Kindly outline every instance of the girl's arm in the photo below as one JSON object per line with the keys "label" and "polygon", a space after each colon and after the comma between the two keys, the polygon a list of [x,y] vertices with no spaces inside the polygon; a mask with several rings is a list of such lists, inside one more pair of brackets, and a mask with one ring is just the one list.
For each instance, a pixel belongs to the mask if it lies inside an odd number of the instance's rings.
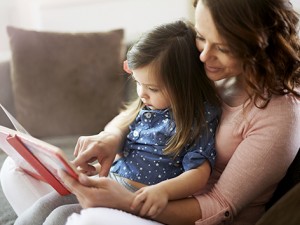
{"label": "girl's arm", "polygon": [[209,162],[205,161],[202,165],[197,168],[189,170],[176,177],[175,178],[163,181],[155,185],[144,187],[137,191],[134,199],[131,206],[132,210],[137,210],[135,209],[140,208],[139,213],[142,216],[148,216],[154,218],[161,213],[161,212],[167,205],[169,200],[174,200],[186,198],[199,191],[204,188],[207,182],[211,172],[211,168]]}

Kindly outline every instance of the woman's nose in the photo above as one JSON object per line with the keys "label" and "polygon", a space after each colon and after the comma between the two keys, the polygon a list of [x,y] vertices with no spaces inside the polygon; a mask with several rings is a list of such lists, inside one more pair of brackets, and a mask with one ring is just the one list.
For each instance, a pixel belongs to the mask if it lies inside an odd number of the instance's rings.
{"label": "woman's nose", "polygon": [[202,62],[206,62],[211,56],[211,48],[210,50],[209,46],[205,46],[200,53],[200,56],[199,57]]}
{"label": "woman's nose", "polygon": [[200,56],[199,57],[201,62],[205,62],[207,60],[208,56],[207,52],[203,50],[204,51],[200,52]]}

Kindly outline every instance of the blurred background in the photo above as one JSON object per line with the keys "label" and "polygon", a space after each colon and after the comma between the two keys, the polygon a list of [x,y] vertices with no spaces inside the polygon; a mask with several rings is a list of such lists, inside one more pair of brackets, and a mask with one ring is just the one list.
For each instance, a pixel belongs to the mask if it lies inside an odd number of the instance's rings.
{"label": "blurred background", "polygon": [[193,9],[192,4],[193,0],[100,0],[0,0],[0,61],[7,60],[10,56],[8,37],[6,33],[6,26],[10,25],[22,28],[45,31],[72,32],[95,32],[108,30],[116,28],[125,28],[125,42],[130,43],[136,39],[142,32],[146,31],[156,25],[177,19],[182,18],[193,20]]}
{"label": "blurred background", "polygon": [[[0,0],[0,61],[9,59],[10,54],[8,38],[6,32],[6,26],[10,25],[22,28],[46,31],[77,32],[84,32],[103,31],[118,28],[125,28],[125,42],[130,43],[135,40],[142,32],[146,31],[156,25],[166,22],[181,18],[185,18],[193,21],[194,15],[194,10],[192,6],[193,0],[100,0]],[[300,12],[300,0],[290,0],[295,8]]]}

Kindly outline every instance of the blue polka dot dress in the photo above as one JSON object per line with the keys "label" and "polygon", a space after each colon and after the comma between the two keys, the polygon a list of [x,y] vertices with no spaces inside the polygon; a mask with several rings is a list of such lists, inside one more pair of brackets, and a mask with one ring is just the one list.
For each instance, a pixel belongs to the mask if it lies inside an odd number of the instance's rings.
{"label": "blue polka dot dress", "polygon": [[219,110],[206,104],[206,109],[205,114],[207,126],[203,125],[203,130],[202,134],[196,142],[192,146],[188,146],[175,158],[169,155],[165,155],[163,151],[168,141],[176,132],[176,126],[169,109],[161,110],[152,110],[146,107],[141,110],[135,120],[130,126],[130,131],[125,142],[123,150],[123,157],[114,162],[110,172],[118,174],[122,177],[148,185],[152,185],[167,179],[173,178],[190,169],[196,168],[202,164],[205,160],[209,161],[213,168],[216,156],[215,145],[215,132],[218,124]]}

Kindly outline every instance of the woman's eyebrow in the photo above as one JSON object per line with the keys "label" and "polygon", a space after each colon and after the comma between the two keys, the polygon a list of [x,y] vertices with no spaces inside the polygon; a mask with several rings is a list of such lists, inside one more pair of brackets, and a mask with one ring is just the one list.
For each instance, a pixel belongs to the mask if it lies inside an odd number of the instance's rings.
{"label": "woman's eyebrow", "polygon": [[197,35],[201,35],[199,31],[195,28],[196,33]]}
{"label": "woman's eyebrow", "polygon": [[[221,41],[219,42],[213,42],[214,45],[217,45],[226,47],[230,46],[228,44],[224,43]],[[197,35],[200,36],[200,37],[205,39],[205,38],[196,28],[195,30]]]}

